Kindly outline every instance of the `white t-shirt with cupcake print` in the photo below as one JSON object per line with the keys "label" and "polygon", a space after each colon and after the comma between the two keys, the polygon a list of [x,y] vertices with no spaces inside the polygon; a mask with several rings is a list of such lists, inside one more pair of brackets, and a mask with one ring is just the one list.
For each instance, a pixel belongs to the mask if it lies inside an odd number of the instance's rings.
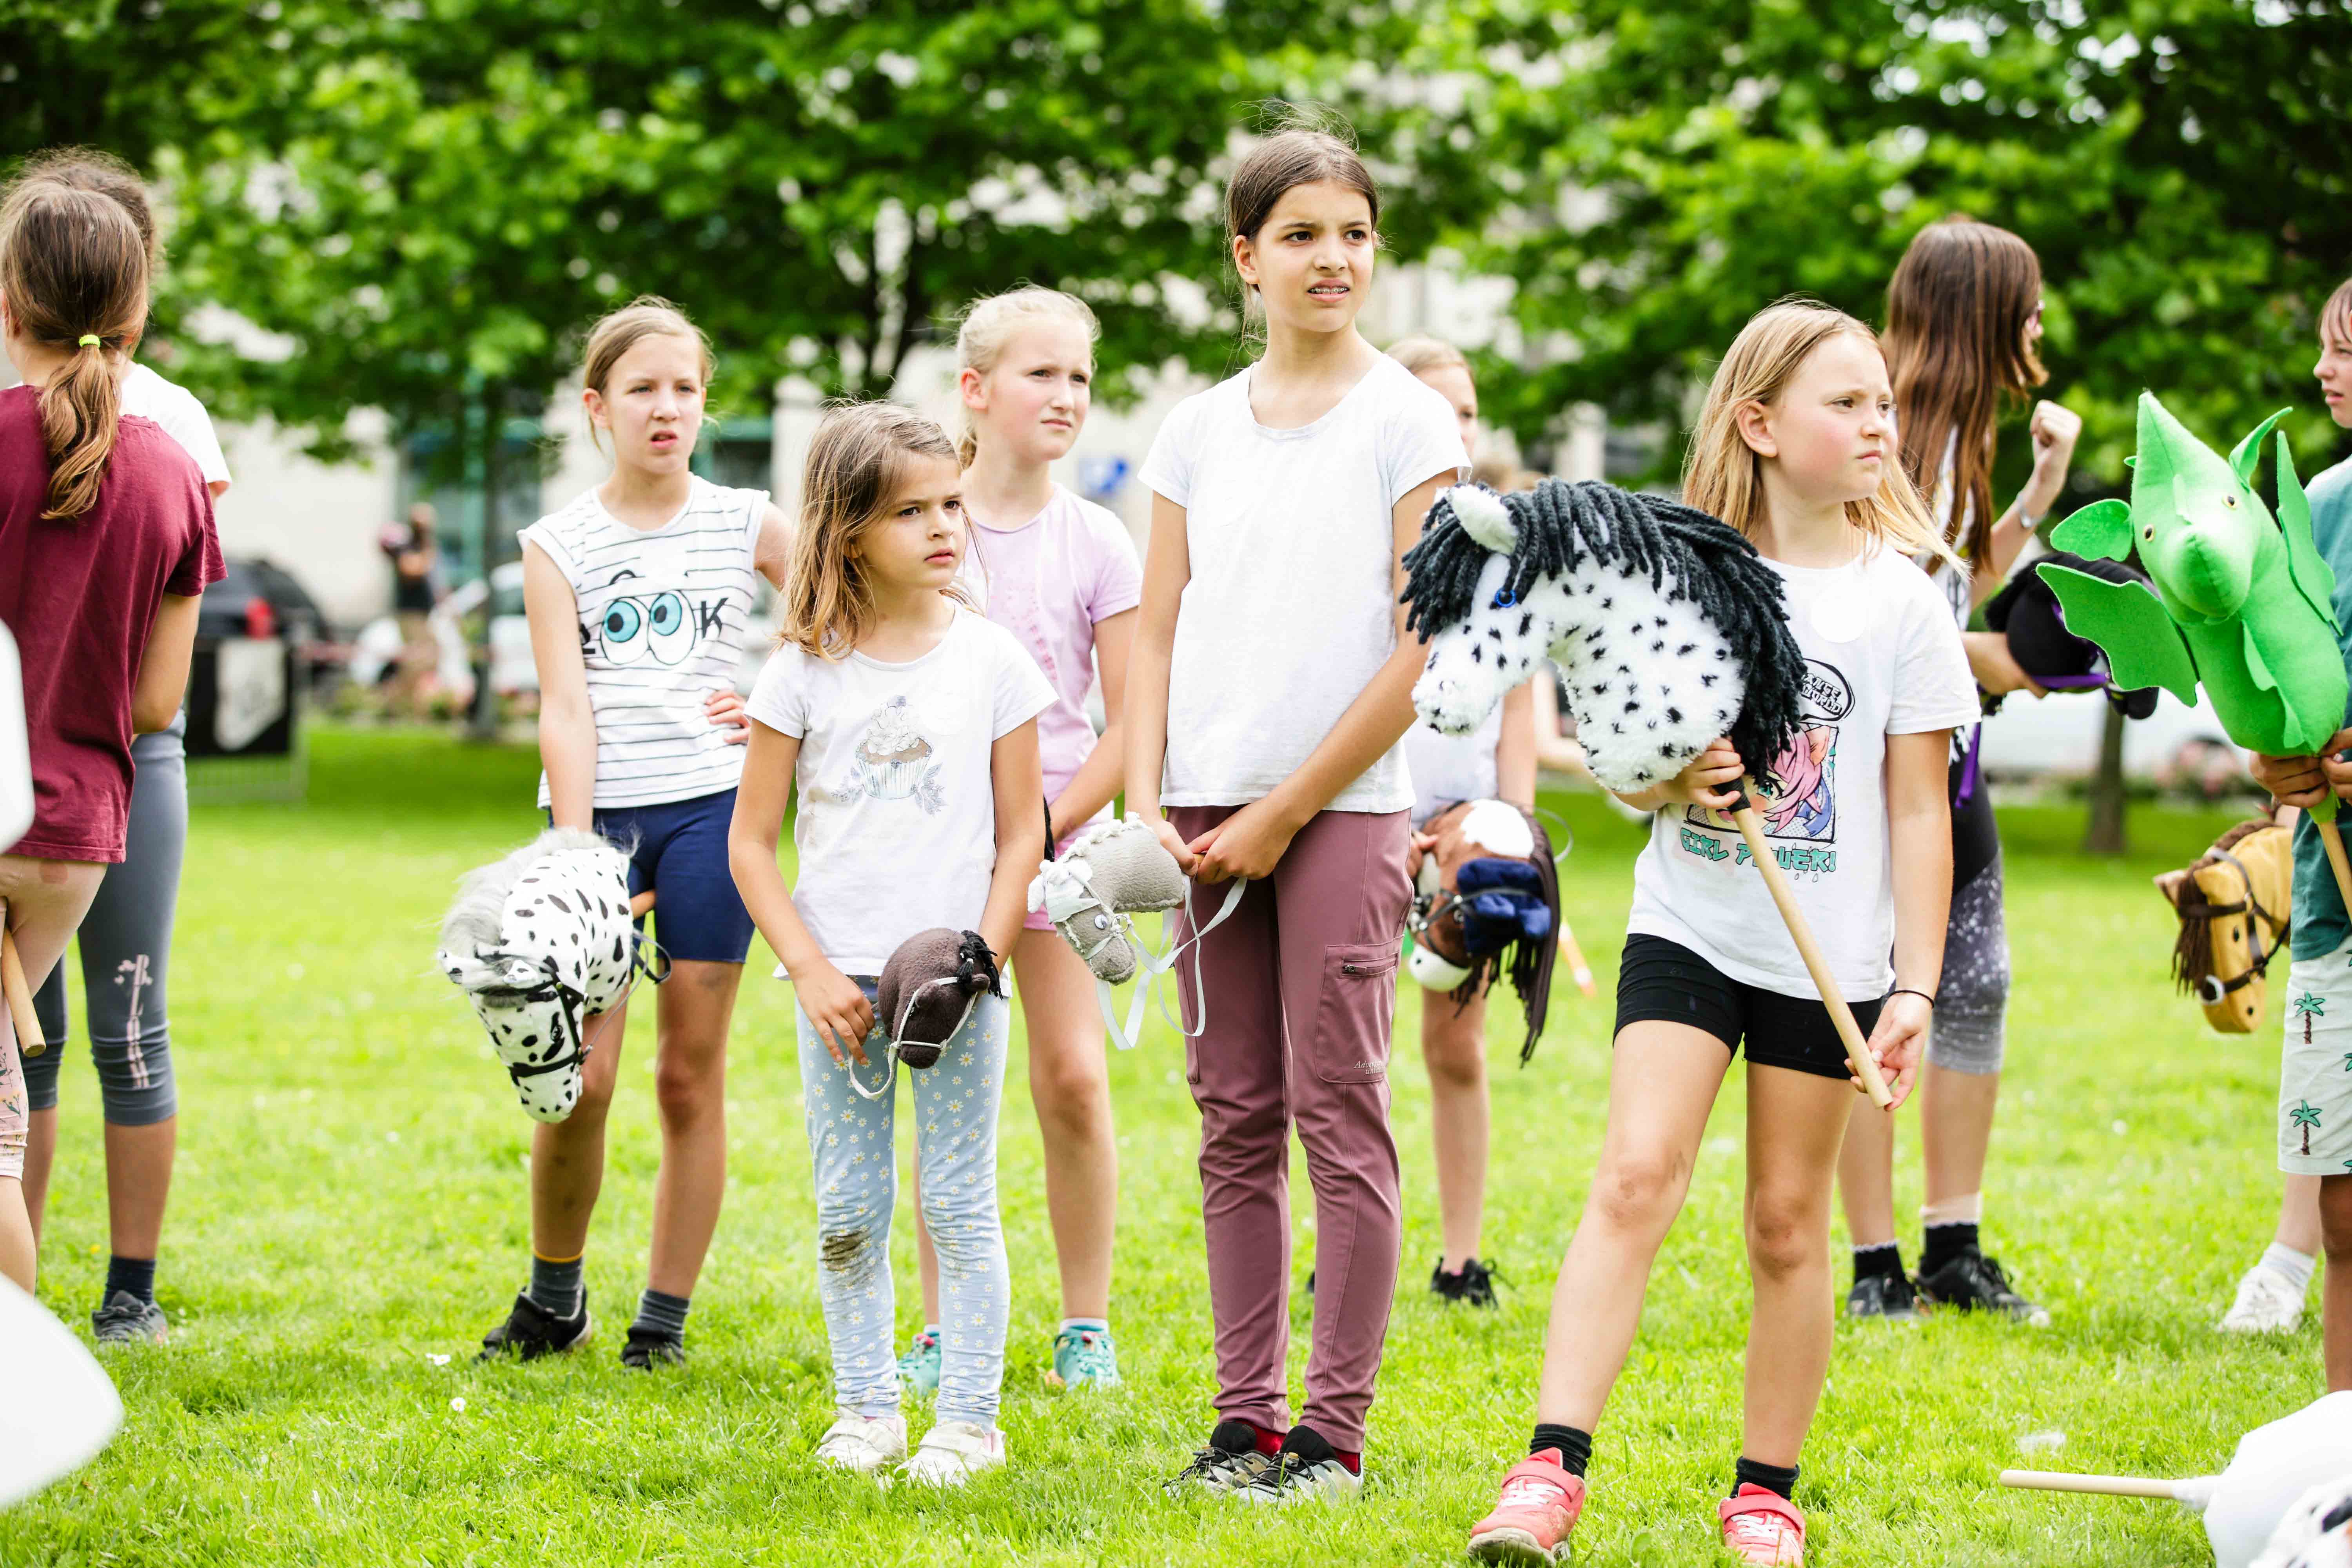
{"label": "white t-shirt with cupcake print", "polygon": [[991,752],[995,742],[1045,710],[1055,700],[1052,686],[1012,634],[975,614],[960,610],[936,647],[917,660],[889,664],[856,653],[831,661],[786,645],[770,658],[746,705],[751,719],[802,741],[794,779],[799,804],[793,836],[799,861],[793,902],[828,961],[852,976],[875,976],[906,938],[930,928],[975,929],[983,912],[995,861],[995,813]]}

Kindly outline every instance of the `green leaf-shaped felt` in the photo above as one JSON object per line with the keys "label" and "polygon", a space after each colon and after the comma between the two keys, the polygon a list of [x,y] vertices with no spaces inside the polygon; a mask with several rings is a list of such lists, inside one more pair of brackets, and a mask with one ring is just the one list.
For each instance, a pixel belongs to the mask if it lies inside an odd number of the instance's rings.
{"label": "green leaf-shaped felt", "polygon": [[2107,657],[2114,686],[2123,691],[2158,685],[2191,707],[2197,702],[2198,668],[2179,630],[2152,591],[2137,583],[2117,584],[2054,563],[2035,568],[2059,598],[2068,632],[2096,644]]}
{"label": "green leaf-shaped felt", "polygon": [[2050,536],[2055,548],[2086,557],[2121,561],[2129,558],[2132,542],[2131,506],[2122,500],[2110,498],[2081,509],[2062,521]]}

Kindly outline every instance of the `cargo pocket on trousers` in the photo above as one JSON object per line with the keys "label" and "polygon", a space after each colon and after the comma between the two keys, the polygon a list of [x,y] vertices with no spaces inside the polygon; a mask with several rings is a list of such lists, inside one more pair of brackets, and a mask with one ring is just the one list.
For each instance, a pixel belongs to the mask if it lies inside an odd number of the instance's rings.
{"label": "cargo pocket on trousers", "polygon": [[1394,979],[1399,961],[1399,946],[1393,942],[1331,945],[1326,948],[1322,987],[1308,1056],[1318,1077],[1329,1083],[1373,1083],[1385,1078],[1395,999]]}

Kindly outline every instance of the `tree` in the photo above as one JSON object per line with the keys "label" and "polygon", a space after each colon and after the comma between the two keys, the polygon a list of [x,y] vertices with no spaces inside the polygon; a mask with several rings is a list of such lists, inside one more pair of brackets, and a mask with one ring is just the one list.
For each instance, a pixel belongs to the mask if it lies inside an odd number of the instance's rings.
{"label": "tree", "polygon": [[2321,1110],[2305,1101],[2299,1100],[2297,1106],[2290,1113],[2290,1124],[2301,1130],[2300,1153],[2306,1156],[2310,1154],[2310,1136],[2312,1130],[2321,1125]]}
{"label": "tree", "polygon": [[[2291,1005],[2292,1015],[2302,1019],[2306,1047],[2312,1043],[2313,1026],[2312,1021],[2315,1016],[2325,1016],[2325,998],[2308,992],[2296,994]],[[2347,1063],[2352,1063],[2352,1058],[2347,1058]]]}
{"label": "tree", "polygon": [[[1498,195],[1517,205],[1520,226],[1471,247],[1473,260],[1510,274],[1527,341],[1560,353],[1487,406],[1528,438],[1573,402],[1599,403],[1619,422],[1677,425],[1691,393],[1750,313],[1784,293],[1809,292],[1876,322],[1891,268],[1920,226],[1956,209],[2018,230],[2044,264],[2052,391],[2087,416],[2077,468],[2091,488],[2121,486],[2137,391],[2152,385],[2189,424],[2225,442],[2280,405],[2301,405],[2290,425],[2307,472],[2339,446],[2309,395],[2314,312],[2352,257],[2352,32],[2343,0],[2141,0],[2088,7],[2065,0],[1832,0],[1808,5],[1703,0],[1664,8],[1606,0],[1570,8],[1491,0],[1477,24],[1496,91],[1475,115]],[[2022,480],[2027,444],[2012,436],[2001,451],[2004,487]],[[1658,472],[1679,460],[1679,442],[1667,442]]]}
{"label": "tree", "polygon": [[[967,299],[1027,280],[1070,288],[1097,304],[1113,374],[1181,358],[1216,366],[1234,351],[1236,321],[1205,281],[1218,266],[1214,194],[1233,129],[1255,99],[1333,89],[1349,62],[1397,58],[1418,36],[1417,8],[1400,0],[1367,6],[1326,0],[1276,9],[1181,0],[1021,0],[985,8],[941,0],[722,0],[683,11],[656,0],[606,0],[588,15],[549,0],[427,0],[422,6],[376,7],[323,58],[290,49],[270,77],[211,105],[211,129],[168,162],[184,199],[182,284],[290,340],[291,353],[268,362],[218,351],[195,356],[189,375],[233,412],[264,407],[331,453],[352,408],[381,406],[402,426],[450,422],[461,402],[529,410],[571,369],[581,326],[641,290],[685,303],[725,353],[723,392],[761,407],[775,377],[798,373],[829,395],[874,395],[889,390],[907,354]],[[1367,104],[1376,139],[1402,146],[1423,114],[1412,106]]]}

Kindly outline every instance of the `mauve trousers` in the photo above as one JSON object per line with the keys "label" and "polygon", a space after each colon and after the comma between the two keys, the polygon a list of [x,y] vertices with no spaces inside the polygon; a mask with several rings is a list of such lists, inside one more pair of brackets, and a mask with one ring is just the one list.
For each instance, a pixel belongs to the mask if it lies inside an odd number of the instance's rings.
{"label": "mauve trousers", "polygon": [[[1187,1044],[1187,1077],[1202,1121],[1200,1164],[1219,1387],[1217,1414],[1280,1432],[1291,1426],[1286,1374],[1291,1242],[1288,1211],[1287,1134],[1294,1122],[1306,1152],[1316,1207],[1316,1297],[1301,1421],[1341,1450],[1360,1451],[1395,1288],[1401,1248],[1400,1167],[1389,1121],[1389,1061],[1401,935],[1411,896],[1406,867],[1410,815],[1325,811],[1298,833],[1271,877],[1249,886],[1234,915],[1200,942],[1197,992],[1190,952],[1178,968],[1186,1020],[1206,1027]],[[1239,807],[1174,807],[1170,821],[1188,839],[1200,836]],[[1195,887],[1191,905],[1203,921],[1222,904],[1225,889]]]}

